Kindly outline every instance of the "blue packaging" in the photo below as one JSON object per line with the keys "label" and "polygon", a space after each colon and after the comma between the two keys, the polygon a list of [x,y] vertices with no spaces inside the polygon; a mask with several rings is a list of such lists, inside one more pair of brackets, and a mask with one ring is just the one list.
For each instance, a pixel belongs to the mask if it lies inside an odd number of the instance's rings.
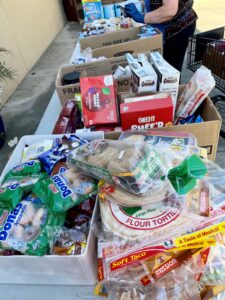
{"label": "blue packaging", "polygon": [[184,124],[199,123],[203,122],[203,120],[200,115],[197,115],[197,116],[193,114],[193,115],[188,116],[187,118],[181,120],[179,123],[180,124],[184,125]]}
{"label": "blue packaging", "polygon": [[82,0],[82,3],[84,15],[84,19],[85,23],[90,23],[94,21],[99,19],[103,19],[103,9],[102,5],[101,0]]}

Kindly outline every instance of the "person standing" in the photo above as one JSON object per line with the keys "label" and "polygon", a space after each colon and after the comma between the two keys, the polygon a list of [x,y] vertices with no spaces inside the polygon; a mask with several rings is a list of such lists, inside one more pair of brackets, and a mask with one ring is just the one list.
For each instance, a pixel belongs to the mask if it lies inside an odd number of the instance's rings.
{"label": "person standing", "polygon": [[189,37],[193,35],[196,29],[196,25],[197,15],[193,9],[193,0],[145,0],[145,14],[140,13],[137,9],[134,3],[130,3],[125,6],[125,12],[126,16],[131,18],[140,23],[149,24],[159,29],[163,32],[164,42],[164,46],[163,55],[166,60],[173,66],[178,70],[181,71],[186,51],[188,44]]}

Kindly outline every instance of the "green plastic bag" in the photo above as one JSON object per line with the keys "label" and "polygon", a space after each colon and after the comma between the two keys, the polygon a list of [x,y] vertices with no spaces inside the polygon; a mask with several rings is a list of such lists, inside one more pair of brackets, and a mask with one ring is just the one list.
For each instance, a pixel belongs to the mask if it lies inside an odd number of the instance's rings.
{"label": "green plastic bag", "polygon": [[34,194],[28,196],[18,203],[12,211],[2,207],[0,209],[0,218],[2,221],[0,225],[0,249],[11,249],[19,251],[24,254],[41,256],[49,253],[49,251],[53,241],[53,234],[65,223],[65,211],[59,214],[55,214],[48,209]]}

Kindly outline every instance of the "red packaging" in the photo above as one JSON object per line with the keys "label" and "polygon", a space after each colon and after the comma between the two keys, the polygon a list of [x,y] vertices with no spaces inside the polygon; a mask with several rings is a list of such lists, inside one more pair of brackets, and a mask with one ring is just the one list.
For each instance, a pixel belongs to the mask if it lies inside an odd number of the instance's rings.
{"label": "red packaging", "polygon": [[111,124],[117,124],[118,122],[117,109],[117,105],[115,91],[114,80],[112,75],[103,75],[103,76],[80,78],[80,84],[82,99],[82,107],[84,123],[85,127],[89,127],[94,125]]}
{"label": "red packaging", "polygon": [[67,100],[63,106],[62,110],[60,114],[61,117],[67,117],[69,118],[75,114],[75,111],[77,108],[76,104],[74,100],[68,100],[68,102]]}
{"label": "red packaging", "polygon": [[68,133],[72,133],[73,131],[72,125],[70,119],[66,117],[59,117],[56,123],[52,133],[55,134],[61,134]]}
{"label": "red packaging", "polygon": [[173,124],[173,104],[171,96],[166,95],[165,98],[156,98],[152,100],[137,101],[128,103],[124,103],[120,104],[120,111],[122,127],[123,130],[133,129],[134,130],[140,130],[168,126]]}

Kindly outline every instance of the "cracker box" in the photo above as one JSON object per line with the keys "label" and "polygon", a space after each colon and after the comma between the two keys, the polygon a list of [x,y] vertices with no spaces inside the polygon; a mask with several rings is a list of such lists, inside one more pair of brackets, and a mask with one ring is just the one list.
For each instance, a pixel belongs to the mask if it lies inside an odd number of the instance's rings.
{"label": "cracker box", "polygon": [[155,70],[158,75],[158,91],[163,92],[170,92],[172,96],[174,108],[175,110],[177,100],[179,85],[180,76],[180,72],[177,70],[166,61],[159,52],[154,52],[150,53],[150,60]]}
{"label": "cracker box", "polygon": [[103,17],[103,9],[102,5],[101,0],[82,0],[82,3],[84,15],[84,19],[85,23],[90,23],[96,20],[104,18]]}
{"label": "cracker box", "polygon": [[171,96],[165,95],[165,99],[157,98],[157,94],[154,100],[151,95],[148,101],[148,96],[138,97],[134,97],[132,102],[128,97],[128,99],[124,99],[124,103],[120,104],[120,110],[122,129],[125,130],[131,129],[134,130],[140,130],[154,128],[158,128],[166,126],[172,125],[173,121],[173,104]]}
{"label": "cracker box", "polygon": [[112,75],[101,75],[103,76],[89,77],[84,77],[80,79],[80,84],[82,100],[82,107],[84,123],[85,127],[89,127],[95,125],[117,124],[118,122],[117,109],[117,105],[115,91],[114,80]]}

